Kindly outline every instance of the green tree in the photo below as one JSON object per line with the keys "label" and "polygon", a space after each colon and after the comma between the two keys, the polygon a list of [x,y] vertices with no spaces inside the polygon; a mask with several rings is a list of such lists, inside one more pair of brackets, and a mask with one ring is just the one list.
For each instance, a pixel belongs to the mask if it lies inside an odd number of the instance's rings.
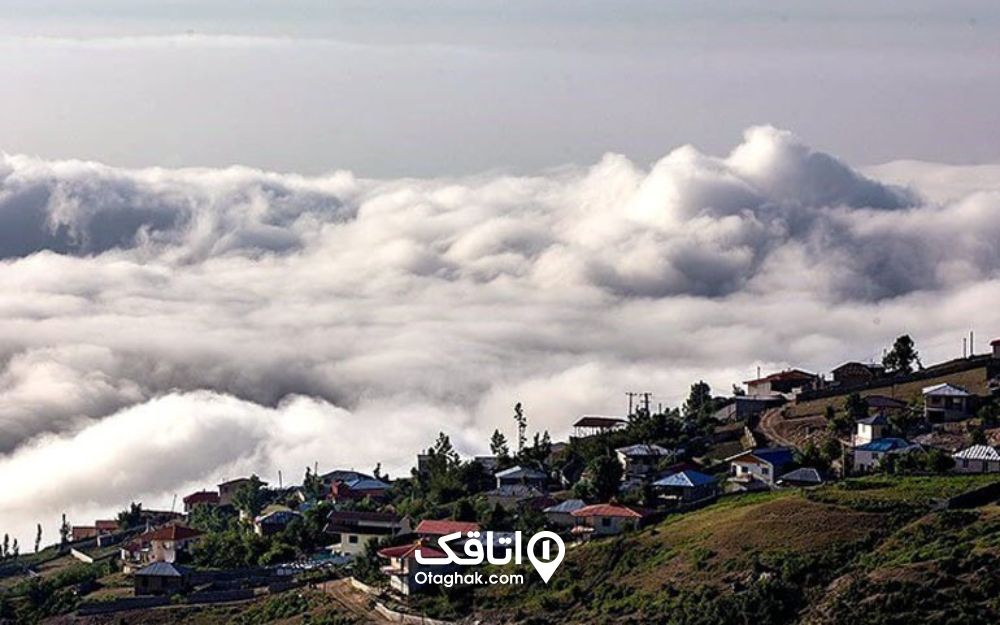
{"label": "green tree", "polygon": [[972,444],[980,445],[984,445],[988,444],[988,440],[984,430],[981,428],[976,428],[971,431],[971,440]]}
{"label": "green tree", "polygon": [[314,501],[323,499],[326,493],[322,477],[315,473],[307,466],[304,477],[302,491],[307,501]]}
{"label": "green tree", "polygon": [[845,411],[847,415],[853,422],[868,417],[868,406],[864,399],[856,392],[849,395],[845,403]]}
{"label": "green tree", "polygon": [[263,483],[257,475],[253,474],[246,483],[242,484],[234,493],[232,497],[233,506],[239,511],[252,518],[259,515],[265,503],[265,494],[263,488]]}
{"label": "green tree", "polygon": [[527,423],[527,419],[524,414],[522,404],[519,402],[514,405],[514,419],[518,427],[518,452],[523,451],[527,441],[526,437]]}
{"label": "green tree", "polygon": [[42,538],[42,527],[40,523],[36,525],[37,527],[34,550],[37,554],[40,550]]}
{"label": "green tree", "polygon": [[705,381],[700,381],[691,385],[689,395],[683,406],[683,414],[685,419],[691,421],[696,421],[711,415],[714,404],[710,387]]}
{"label": "green tree", "polygon": [[60,534],[60,548],[64,549],[67,544],[68,544],[70,535],[70,526],[67,520],[65,513],[63,513],[59,532]]}
{"label": "green tree", "polygon": [[507,439],[497,428],[491,436],[490,445],[490,449],[492,454],[501,460],[506,459],[510,457],[510,451]]}
{"label": "green tree", "polygon": [[129,508],[118,513],[117,517],[118,527],[123,530],[134,528],[142,523],[143,516],[142,503],[131,502]]}
{"label": "green tree", "polygon": [[923,368],[913,340],[907,333],[898,337],[895,341],[892,348],[887,352],[883,358],[883,364],[888,372],[899,374],[908,374],[914,372],[914,365],[920,368]]}
{"label": "green tree", "polygon": [[605,455],[593,459],[588,466],[587,471],[596,498],[601,501],[608,501],[618,493],[623,469],[617,458]]}

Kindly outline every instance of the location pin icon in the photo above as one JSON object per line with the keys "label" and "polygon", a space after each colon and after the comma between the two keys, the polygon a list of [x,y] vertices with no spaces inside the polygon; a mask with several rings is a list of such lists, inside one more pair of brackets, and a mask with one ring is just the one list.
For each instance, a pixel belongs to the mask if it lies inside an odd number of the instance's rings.
{"label": "location pin icon", "polygon": [[[527,544],[527,557],[545,583],[547,583],[561,563],[565,555],[565,546],[561,537],[550,531],[544,531],[534,534]],[[535,547],[542,540],[541,557],[536,556]],[[553,558],[550,547],[553,542],[557,547],[557,553]]]}

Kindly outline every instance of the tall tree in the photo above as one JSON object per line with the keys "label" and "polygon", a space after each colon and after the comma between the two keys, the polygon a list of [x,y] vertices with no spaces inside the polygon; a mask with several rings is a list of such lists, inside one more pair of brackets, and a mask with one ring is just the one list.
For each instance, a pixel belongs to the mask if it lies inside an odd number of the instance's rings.
{"label": "tall tree", "polygon": [[588,466],[587,470],[594,492],[594,496],[600,501],[607,501],[618,493],[622,475],[622,467],[617,458],[605,455],[594,458]]}
{"label": "tall tree", "polygon": [[868,417],[868,405],[864,399],[856,392],[849,395],[845,403],[845,411],[852,421],[856,421]]}
{"label": "tall tree", "polygon": [[248,482],[240,486],[234,493],[232,499],[234,507],[248,516],[252,518],[258,515],[264,506],[265,496],[263,489],[263,483],[257,475],[253,473]]}
{"label": "tall tree", "polygon": [[683,406],[683,413],[686,420],[695,420],[710,416],[714,404],[710,387],[704,380],[691,385],[689,395]]}
{"label": "tall tree", "polygon": [[70,526],[67,520],[65,512],[63,513],[59,532],[60,534],[60,547],[63,548],[68,544],[70,535]]}
{"label": "tall tree", "polygon": [[506,437],[497,428],[491,436],[490,445],[491,453],[499,459],[504,459],[510,457],[510,451]]}
{"label": "tall tree", "polygon": [[42,539],[42,527],[40,523],[36,525],[37,527],[34,550],[36,554],[40,551],[40,547]]}
{"label": "tall tree", "polygon": [[307,466],[305,472],[302,491],[307,501],[314,501],[323,499],[326,493],[322,478],[317,473],[313,473],[310,467]]}
{"label": "tall tree", "polygon": [[527,442],[526,432],[527,426],[527,419],[524,414],[522,404],[519,402],[514,405],[514,418],[518,427],[518,453],[522,452]]}
{"label": "tall tree", "polygon": [[900,374],[908,374],[914,372],[914,365],[922,369],[922,365],[918,352],[915,348],[914,341],[907,333],[898,337],[895,341],[892,348],[887,352],[883,358],[883,364],[888,372]]}

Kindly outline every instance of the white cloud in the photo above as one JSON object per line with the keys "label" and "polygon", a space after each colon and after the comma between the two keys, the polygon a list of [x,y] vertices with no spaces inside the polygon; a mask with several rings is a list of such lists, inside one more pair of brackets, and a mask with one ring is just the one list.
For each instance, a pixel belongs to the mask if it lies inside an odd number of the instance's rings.
{"label": "white cloud", "polygon": [[[403,467],[444,428],[466,452],[482,451],[493,428],[511,429],[510,406],[524,401],[532,427],[563,435],[579,412],[621,412],[626,389],[652,390],[656,400],[675,406],[691,382],[704,377],[720,392],[751,374],[757,364],[827,370],[841,359],[872,357],[899,332],[913,333],[928,360],[954,355],[971,322],[983,333],[1000,332],[1000,258],[996,184],[986,178],[979,193],[968,176],[933,177],[935,172],[914,166],[907,190],[877,182],[780,130],[752,128],[728,157],[714,157],[683,146],[646,169],[613,154],[589,168],[567,168],[531,177],[491,175],[452,179],[361,180],[344,171],[311,178],[246,169],[123,170],[92,163],[4,156],[0,166],[0,484],[19,474],[36,476],[0,493],[0,517],[23,533],[40,520],[51,529],[64,509],[79,523],[140,498],[163,505],[178,494],[245,471],[297,479],[305,464]],[[938,196],[958,199],[932,202],[917,193],[929,176]],[[958,186],[948,195],[940,188],[952,178]]]}

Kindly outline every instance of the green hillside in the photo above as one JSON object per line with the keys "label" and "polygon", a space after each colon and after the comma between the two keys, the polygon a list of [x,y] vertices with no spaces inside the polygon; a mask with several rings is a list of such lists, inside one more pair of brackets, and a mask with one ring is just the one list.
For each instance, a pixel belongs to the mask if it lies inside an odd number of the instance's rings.
{"label": "green hillside", "polygon": [[547,587],[532,576],[529,587],[495,587],[466,598],[476,605],[476,614],[468,622],[674,623],[685,624],[754,623],[762,625],[784,623],[951,623],[970,616],[996,619],[1000,614],[1000,508],[992,504],[973,510],[931,511],[934,501],[964,492],[996,479],[981,477],[873,478],[851,481],[812,493],[782,492],[735,498],[690,514],[677,516],[637,533],[570,548],[563,566]]}

